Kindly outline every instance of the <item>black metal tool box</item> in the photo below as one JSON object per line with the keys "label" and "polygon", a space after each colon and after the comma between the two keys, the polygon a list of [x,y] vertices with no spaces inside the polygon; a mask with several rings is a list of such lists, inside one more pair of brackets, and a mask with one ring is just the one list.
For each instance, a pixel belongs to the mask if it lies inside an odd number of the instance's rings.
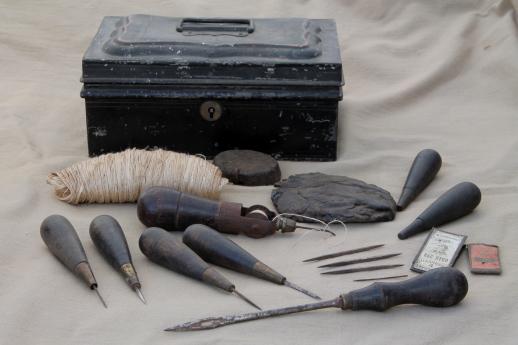
{"label": "black metal tool box", "polygon": [[328,19],[279,18],[273,19],[174,18],[145,15],[134,15],[126,17],[105,17],[100,28],[83,58],[83,87],[81,95],[85,100],[89,152],[91,156],[133,148],[163,148],[181,152],[205,154],[209,158],[222,151],[230,149],[250,149],[272,154],[276,159],[325,161],[336,159],[338,102],[342,99],[342,66],[335,22]]}

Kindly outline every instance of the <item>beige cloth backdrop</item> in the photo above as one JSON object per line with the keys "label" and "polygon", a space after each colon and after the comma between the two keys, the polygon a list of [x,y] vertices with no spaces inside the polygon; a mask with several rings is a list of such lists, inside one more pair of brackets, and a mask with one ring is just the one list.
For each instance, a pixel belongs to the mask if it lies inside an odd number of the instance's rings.
{"label": "beige cloth backdrop", "polygon": [[[516,1],[505,0],[481,1],[202,1],[49,1],[3,0],[0,4],[0,230],[0,344],[344,344],[515,344],[518,333],[517,253],[518,239],[518,58]],[[138,13],[176,16],[287,17],[335,18],[338,26],[346,84],[340,108],[339,160],[327,163],[281,162],[283,177],[296,173],[317,171],[359,178],[386,188],[397,199],[413,157],[422,148],[435,148],[443,155],[443,167],[430,187],[393,222],[368,225],[350,225],[347,233],[337,228],[339,236],[332,240],[321,234],[280,234],[259,241],[239,236],[234,240],[297,283],[328,298],[363,285],[351,279],[379,275],[372,273],[322,278],[314,264],[301,264],[301,259],[329,251],[385,242],[386,247],[375,254],[402,251],[402,256],[389,262],[406,264],[404,268],[379,274],[408,273],[411,261],[425,238],[425,233],[402,242],[395,235],[441,193],[460,181],[474,181],[484,193],[479,208],[471,215],[442,229],[468,235],[468,242],[491,242],[501,246],[504,273],[500,276],[475,276],[469,272],[465,252],[456,264],[469,278],[470,292],[461,305],[445,310],[413,306],[396,308],[385,313],[326,310],[233,326],[206,332],[175,334],[162,332],[162,328],[201,317],[253,311],[248,305],[236,298],[151,264],[138,250],[138,237],[144,227],[137,219],[135,204],[71,206],[57,200],[45,181],[47,173],[86,158],[87,151],[83,100],[79,97],[82,56],[104,16]],[[39,225],[47,215],[56,213],[67,216],[77,228],[110,309],[104,309],[96,297],[51,256],[40,237]],[[144,306],[94,248],[88,234],[89,222],[99,213],[116,216],[125,230],[149,305]],[[296,291],[221,269],[241,291],[266,309],[312,301]],[[223,199],[252,204],[269,204],[270,187],[250,188],[230,186],[224,190]]]}

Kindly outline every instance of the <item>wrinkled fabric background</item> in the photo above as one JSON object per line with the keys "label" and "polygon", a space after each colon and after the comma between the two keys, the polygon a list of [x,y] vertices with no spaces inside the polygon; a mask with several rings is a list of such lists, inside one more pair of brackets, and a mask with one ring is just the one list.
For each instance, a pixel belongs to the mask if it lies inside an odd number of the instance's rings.
{"label": "wrinkled fabric background", "polygon": [[[517,251],[518,241],[518,57],[516,0],[470,1],[202,1],[48,1],[4,0],[0,2],[0,307],[0,344],[368,344],[515,344],[518,333]],[[430,187],[393,222],[367,225],[350,225],[347,232],[336,227],[339,237],[330,239],[321,233],[278,235],[258,241],[239,236],[234,240],[297,283],[327,298],[366,285],[352,279],[410,272],[408,267],[427,234],[400,241],[395,235],[439,195],[458,182],[469,180],[479,185],[483,193],[482,202],[473,214],[442,229],[468,235],[468,242],[489,242],[500,245],[504,273],[500,276],[475,276],[469,272],[465,251],[456,264],[469,278],[470,292],[461,305],[446,310],[412,306],[396,308],[385,313],[326,310],[244,324],[206,332],[175,334],[162,332],[165,327],[201,317],[253,311],[242,301],[150,263],[138,250],[138,237],[144,227],[137,220],[135,204],[70,206],[57,200],[46,182],[46,175],[87,157],[84,105],[79,95],[82,56],[104,16],[136,13],[176,16],[335,18],[338,26],[346,84],[340,108],[339,161],[326,163],[280,162],[284,178],[295,173],[316,171],[359,178],[387,189],[397,199],[414,155],[423,148],[436,148],[443,157],[443,167]],[[53,212],[67,216],[77,229],[110,309],[105,310],[95,296],[50,255],[39,236],[40,221]],[[90,221],[98,214],[112,214],[124,227],[148,303],[145,307],[93,247],[87,231]],[[389,262],[406,264],[403,269],[332,277],[320,277],[315,264],[301,264],[301,260],[321,253],[383,242],[387,246],[371,255],[402,251],[402,256]],[[266,309],[312,301],[293,290],[221,269],[248,296]],[[251,188],[228,186],[221,197],[226,200],[270,205],[270,187]]]}

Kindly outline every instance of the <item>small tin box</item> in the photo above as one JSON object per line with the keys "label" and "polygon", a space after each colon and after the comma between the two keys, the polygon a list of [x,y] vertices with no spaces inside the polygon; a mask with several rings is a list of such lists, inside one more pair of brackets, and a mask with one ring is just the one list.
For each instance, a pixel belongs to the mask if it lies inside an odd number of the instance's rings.
{"label": "small tin box", "polygon": [[133,148],[161,148],[195,154],[200,153],[210,158],[219,152],[231,149],[250,149],[268,153],[278,159],[326,161],[336,159],[338,102],[342,99],[342,66],[335,22],[328,19],[279,18],[273,19],[174,18],[145,15],[134,15],[126,17],[105,17],[100,28],[83,58],[82,90],[81,95],[85,100],[89,152],[91,156]]}

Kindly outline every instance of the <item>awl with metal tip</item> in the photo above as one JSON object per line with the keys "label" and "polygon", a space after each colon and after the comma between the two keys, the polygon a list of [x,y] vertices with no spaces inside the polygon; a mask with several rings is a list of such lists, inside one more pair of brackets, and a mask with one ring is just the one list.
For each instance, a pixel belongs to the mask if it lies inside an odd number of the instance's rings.
{"label": "awl with metal tip", "polygon": [[472,212],[479,204],[481,200],[481,193],[479,188],[474,184],[470,182],[463,182],[456,185],[444,193],[425,210],[409,225],[398,234],[398,239],[405,239],[414,235],[431,229],[462,217]]}
{"label": "awl with metal tip", "polygon": [[90,236],[95,245],[110,265],[121,273],[129,286],[133,289],[144,304],[146,303],[141,291],[141,285],[134,267],[132,261],[126,238],[120,224],[112,217],[108,215],[102,215],[97,217],[91,222],[89,230]]}
{"label": "awl with metal tip", "polygon": [[152,261],[160,265],[176,272],[206,283],[236,295],[251,305],[260,310],[261,308],[237,291],[235,285],[233,284],[213,267],[209,265],[185,244],[178,240],[171,234],[160,228],[153,227],[145,230],[142,234],[139,241],[139,246],[143,254]]}
{"label": "awl with metal tip", "polygon": [[355,249],[337,252],[316,257],[304,260],[302,261],[304,262],[319,261],[323,260],[337,257],[342,256],[349,255],[361,252],[363,252],[375,249],[384,246],[384,244],[379,244],[381,245],[374,245]]}
{"label": "awl with metal tip", "polygon": [[290,282],[285,277],[268,266],[253,256],[248,252],[234,242],[223,235],[207,226],[199,224],[195,224],[188,227],[185,231],[183,237],[183,242],[199,255],[206,261],[226,268],[273,282],[280,285],[285,285],[316,299],[321,299],[317,295]]}
{"label": "awl with metal tip", "polygon": [[337,267],[351,265],[359,263],[362,263],[375,261],[382,260],[390,258],[401,255],[401,253],[393,253],[395,254],[390,254],[370,257],[351,260],[345,261],[336,262],[324,265],[318,266],[318,268],[322,268]]}
{"label": "awl with metal tip", "polygon": [[55,257],[59,259],[68,269],[76,274],[80,279],[86,283],[89,288],[95,291],[105,308],[108,308],[105,302],[98,290],[98,285],[91,269],[83,247],[75,229],[71,223],[64,217],[60,215],[51,215],[42,222],[40,229],[41,236],[44,242]]}
{"label": "awl with metal tip", "polygon": [[409,172],[398,202],[397,207],[398,211],[404,210],[432,181],[438,172],[442,164],[442,160],[441,157],[437,151],[430,149],[426,149],[419,152],[415,158]]}
{"label": "awl with metal tip", "polygon": [[178,325],[165,329],[165,331],[177,331],[175,332],[206,330],[243,322],[326,308],[339,308],[343,310],[362,310],[385,311],[392,307],[403,304],[420,304],[426,306],[443,308],[453,306],[461,302],[468,292],[468,283],[464,274],[455,268],[437,268],[421,275],[401,282],[389,283],[375,283],[364,288],[345,293],[334,299],[314,303],[239,315],[234,315],[223,317],[211,317]]}

